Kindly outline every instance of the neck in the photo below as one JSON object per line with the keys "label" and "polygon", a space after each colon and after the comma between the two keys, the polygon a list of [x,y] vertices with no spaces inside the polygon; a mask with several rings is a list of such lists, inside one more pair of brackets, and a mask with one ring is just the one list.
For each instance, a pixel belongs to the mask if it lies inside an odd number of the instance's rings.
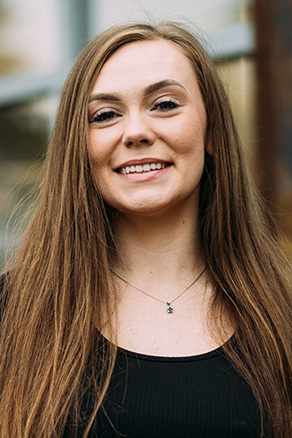
{"label": "neck", "polygon": [[113,269],[126,278],[133,281],[139,279],[140,284],[145,281],[150,286],[152,282],[157,285],[157,282],[175,284],[186,279],[190,281],[198,274],[203,267],[204,263],[200,252],[198,235],[197,219],[195,213],[186,215],[179,207],[174,213],[150,217],[132,216],[120,214],[115,224],[115,235],[118,246],[119,257],[113,260]]}

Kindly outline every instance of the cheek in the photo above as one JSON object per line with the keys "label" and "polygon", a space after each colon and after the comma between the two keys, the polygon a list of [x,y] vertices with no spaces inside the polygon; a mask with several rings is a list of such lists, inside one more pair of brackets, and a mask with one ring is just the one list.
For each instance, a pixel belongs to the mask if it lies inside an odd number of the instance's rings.
{"label": "cheek", "polygon": [[110,157],[111,153],[111,150],[106,140],[103,135],[98,135],[98,139],[97,136],[93,131],[93,133],[89,133],[88,140],[88,152],[90,160],[94,168],[100,168],[106,162],[107,162]]}
{"label": "cheek", "polygon": [[203,134],[200,130],[196,130],[192,129],[188,130],[186,129],[182,135],[175,137],[175,143],[174,152],[179,156],[187,161],[189,160],[193,162],[193,160],[201,162],[200,161],[204,160],[205,150],[205,139]]}
{"label": "cheek", "polygon": [[179,119],[177,123],[174,119],[169,131],[172,140],[174,152],[183,155],[191,155],[195,154],[199,156],[202,153],[204,153],[205,145],[205,118],[198,114],[195,116],[192,114],[185,119],[183,124]]}
{"label": "cheek", "polygon": [[179,138],[177,136],[176,146],[174,151],[180,168],[182,171],[186,185],[197,185],[201,178],[203,172],[205,159],[205,140],[204,131],[200,129],[194,129],[194,125],[188,129],[186,128],[183,133]]}

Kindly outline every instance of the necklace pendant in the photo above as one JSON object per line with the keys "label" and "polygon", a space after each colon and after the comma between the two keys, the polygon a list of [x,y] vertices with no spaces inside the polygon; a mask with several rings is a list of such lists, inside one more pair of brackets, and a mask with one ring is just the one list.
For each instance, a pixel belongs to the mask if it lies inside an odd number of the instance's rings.
{"label": "necklace pendant", "polygon": [[174,310],[173,307],[172,308],[170,304],[172,303],[168,302],[167,303],[167,307],[168,305],[167,309],[167,313],[173,313]]}
{"label": "necklace pendant", "polygon": [[167,304],[167,310],[166,308],[167,313],[173,313],[174,311],[173,306],[172,308],[171,303],[178,299],[183,294],[188,290],[189,290],[191,286],[197,282],[205,270],[207,268],[204,268],[196,279],[195,279],[183,290],[175,297],[173,298],[171,302],[165,302],[165,301],[160,298],[153,295],[139,288],[126,280],[113,271],[111,271],[112,273],[122,281],[133,288],[151,298],[161,302]]}

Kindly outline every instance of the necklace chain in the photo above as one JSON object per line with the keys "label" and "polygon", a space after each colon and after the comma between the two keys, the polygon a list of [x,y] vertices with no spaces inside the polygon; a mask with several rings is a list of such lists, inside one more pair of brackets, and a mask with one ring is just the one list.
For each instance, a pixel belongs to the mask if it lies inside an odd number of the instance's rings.
{"label": "necklace chain", "polygon": [[113,271],[111,271],[116,277],[133,288],[150,297],[165,304],[167,304],[167,312],[172,314],[174,310],[171,304],[187,291],[192,286],[197,282],[204,272],[206,268],[204,266],[204,268],[196,278],[184,289],[176,296],[171,300],[166,301],[149,293],[143,290],[121,277],[120,275]]}

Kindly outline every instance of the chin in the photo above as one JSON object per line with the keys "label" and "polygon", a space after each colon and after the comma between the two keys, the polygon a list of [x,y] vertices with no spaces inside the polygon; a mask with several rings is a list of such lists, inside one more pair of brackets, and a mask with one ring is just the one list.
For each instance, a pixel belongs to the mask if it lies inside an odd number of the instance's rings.
{"label": "chin", "polygon": [[144,205],[146,206],[136,206],[132,208],[127,207],[119,208],[118,211],[123,214],[130,216],[132,215],[135,216],[146,216],[144,217],[156,216],[163,213],[163,212],[167,210],[167,208],[163,208],[155,206],[148,206]]}
{"label": "chin", "polygon": [[121,206],[118,208],[116,208],[119,212],[125,215],[129,216],[134,215],[132,216],[157,217],[160,215],[165,215],[166,213],[171,216],[172,212],[177,211],[178,207],[177,203],[170,203],[162,202],[158,203],[148,202],[138,202],[133,205]]}
{"label": "chin", "polygon": [[154,193],[144,193],[143,197],[141,192],[139,195],[127,198],[111,199],[107,201],[112,207],[121,213],[127,215],[151,217],[168,214],[170,215],[175,214],[179,211],[185,211],[192,212],[198,196],[198,190],[188,192],[180,193],[176,195],[165,194],[165,195]]}

